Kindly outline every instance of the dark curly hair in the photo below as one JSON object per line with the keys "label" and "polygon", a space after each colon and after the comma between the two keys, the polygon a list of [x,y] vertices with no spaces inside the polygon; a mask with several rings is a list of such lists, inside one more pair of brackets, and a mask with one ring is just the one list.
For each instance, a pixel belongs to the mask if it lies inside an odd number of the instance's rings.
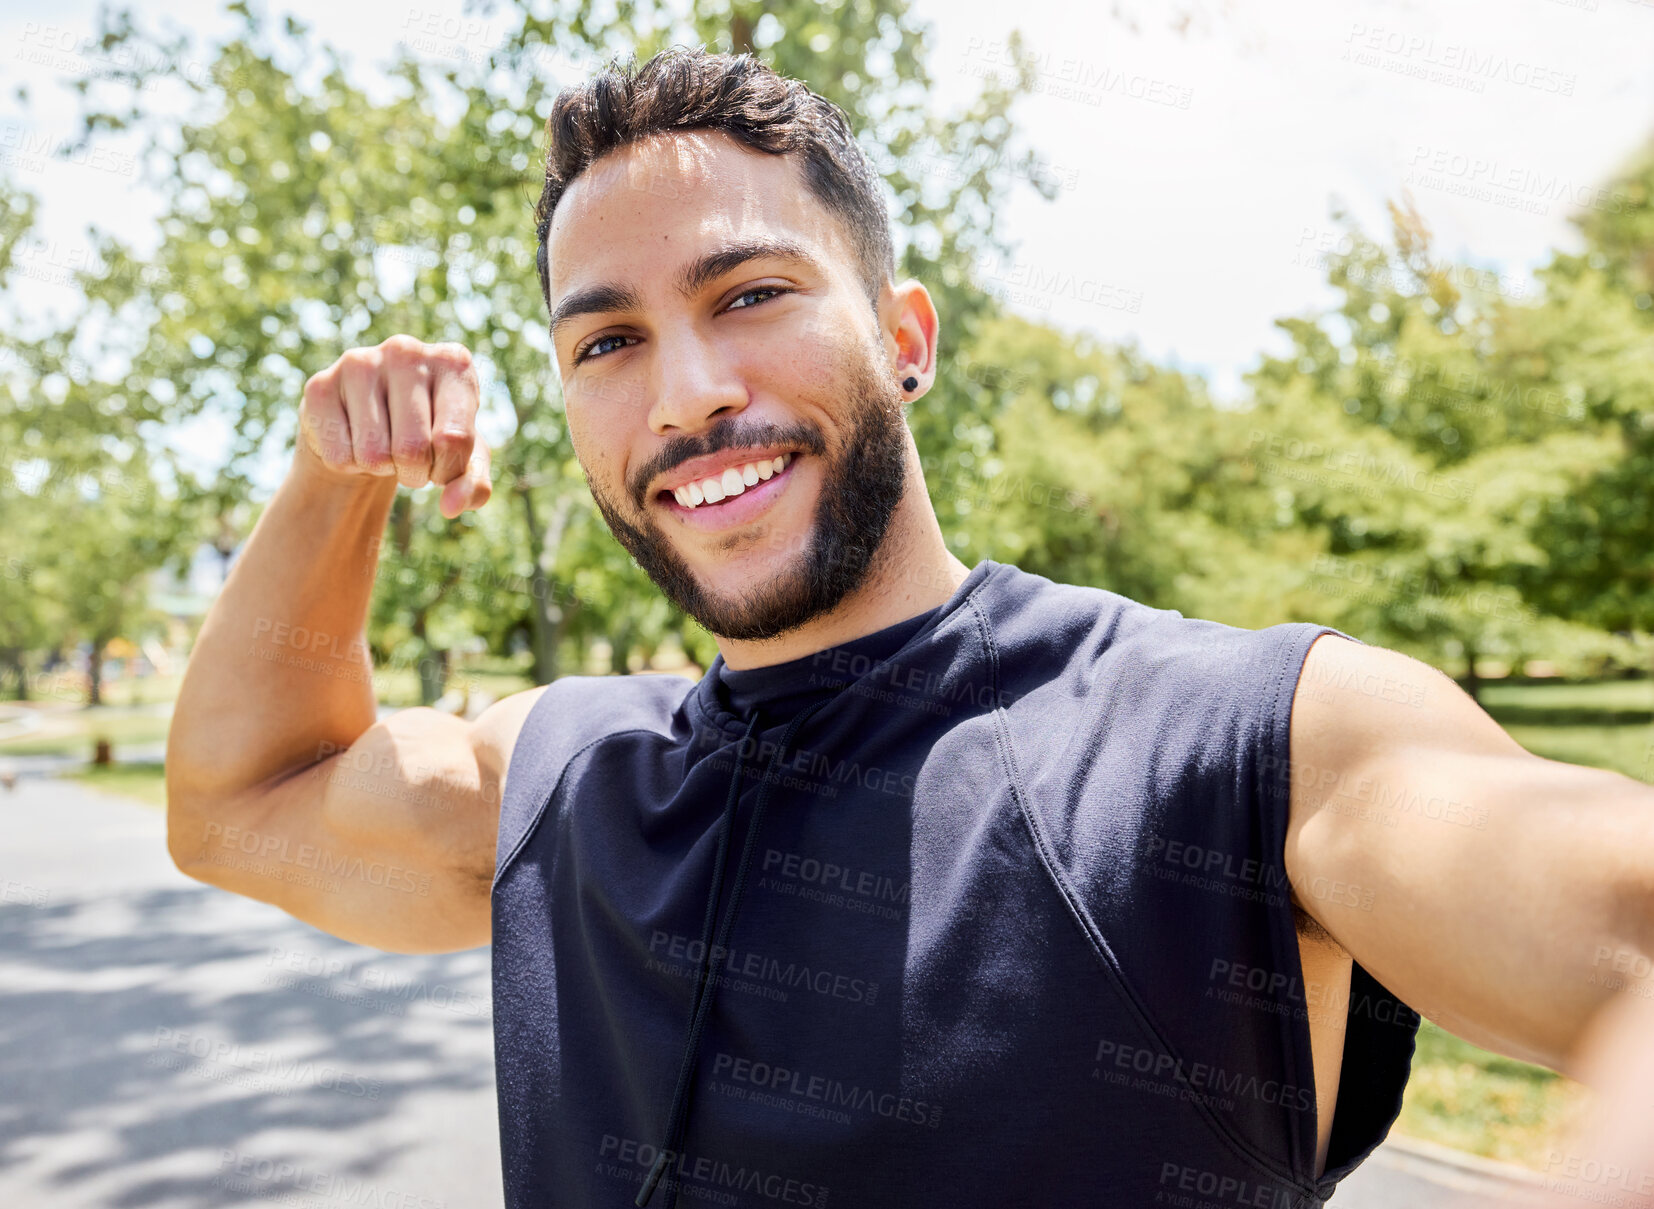
{"label": "dark curly hair", "polygon": [[550,308],[547,239],[553,212],[564,193],[582,171],[610,152],[647,137],[667,132],[709,130],[725,133],[753,149],[775,155],[799,155],[807,184],[814,196],[847,225],[860,254],[860,271],[872,299],[894,274],[894,256],[888,216],[876,174],[858,145],[844,111],[797,80],[785,78],[748,55],[713,54],[701,49],[672,48],[643,63],[616,64],[579,86],[564,90],[556,98],[547,121],[548,142],[544,188],[535,209],[537,243],[536,264],[544,299]]}

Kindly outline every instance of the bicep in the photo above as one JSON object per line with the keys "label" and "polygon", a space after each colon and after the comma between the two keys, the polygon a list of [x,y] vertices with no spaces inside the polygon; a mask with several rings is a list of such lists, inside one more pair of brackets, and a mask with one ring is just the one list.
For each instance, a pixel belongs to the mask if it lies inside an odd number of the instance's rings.
{"label": "bicep", "polygon": [[1596,975],[1603,949],[1638,944],[1630,896],[1647,861],[1654,792],[1618,774],[1546,760],[1527,753],[1448,678],[1405,655],[1324,637],[1306,659],[1292,718],[1292,805],[1286,856],[1288,876],[1301,903],[1376,979],[1423,1015],[1486,1048],[1555,1067],[1565,1062],[1584,1022],[1609,993]]}
{"label": "bicep", "polygon": [[351,941],[398,952],[434,952],[476,947],[489,941],[489,898],[503,778],[515,732],[534,692],[502,700],[474,724],[430,709],[404,709],[374,724],[349,747],[257,788],[233,815],[239,822],[206,823],[190,872],[222,888],[271,903],[313,926]]}

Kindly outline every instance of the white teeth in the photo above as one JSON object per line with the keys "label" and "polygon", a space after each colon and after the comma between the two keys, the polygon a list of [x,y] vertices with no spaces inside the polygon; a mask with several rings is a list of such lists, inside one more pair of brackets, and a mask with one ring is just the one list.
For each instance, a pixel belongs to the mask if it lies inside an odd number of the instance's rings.
{"label": "white teeth", "polygon": [[790,461],[792,455],[784,454],[775,458],[728,468],[719,475],[690,483],[673,490],[674,498],[684,507],[693,508],[705,503],[715,503],[744,493],[746,489],[781,472]]}

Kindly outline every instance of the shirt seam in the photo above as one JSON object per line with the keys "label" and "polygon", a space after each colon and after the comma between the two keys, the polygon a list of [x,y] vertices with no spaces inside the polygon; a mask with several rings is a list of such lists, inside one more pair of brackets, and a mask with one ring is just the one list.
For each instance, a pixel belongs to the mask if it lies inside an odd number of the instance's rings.
{"label": "shirt seam", "polygon": [[660,732],[644,727],[628,727],[623,729],[603,733],[593,738],[570,754],[563,762],[550,789],[539,802],[521,836],[513,845],[508,855],[499,862],[491,886],[491,892],[498,887],[499,881],[514,862],[540,825],[549,805],[559,790],[572,764],[586,752],[605,740],[631,734],[646,734],[660,736]]}
{"label": "shirt seam", "polygon": [[[1039,862],[1080,931],[1144,1031],[1180,1068],[1182,1060],[1156,1019],[1128,982],[1108,942],[1056,864],[1043,828],[1029,806],[1029,796],[1023,784],[1003,704],[994,705],[995,739],[1019,813],[1032,837]],[[1199,1116],[1218,1139],[1245,1161],[1273,1179],[1282,1180],[1318,1205],[1325,1202],[1314,1183],[1305,1183],[1296,1171],[1282,1171],[1265,1155],[1215,1116],[1210,1107],[1197,1099],[1191,1101]],[[984,646],[996,702],[1000,700],[999,661],[989,622],[973,599],[971,605]]]}

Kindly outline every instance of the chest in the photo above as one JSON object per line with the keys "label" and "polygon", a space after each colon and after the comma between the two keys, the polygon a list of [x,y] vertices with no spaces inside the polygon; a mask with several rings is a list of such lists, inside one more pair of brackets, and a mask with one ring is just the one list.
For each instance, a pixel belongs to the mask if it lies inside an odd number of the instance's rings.
{"label": "chest", "polygon": [[[496,892],[496,994],[502,1097],[531,1108],[537,1124],[501,1119],[524,1163],[592,1182],[592,1204],[635,1190],[656,1158],[702,961],[709,962],[716,998],[699,1056],[692,1115],[675,1175],[685,1189],[738,1198],[725,1203],[992,1203],[1014,1181],[1037,1203],[1074,1203],[1074,1187],[1110,1189],[1116,1203],[1152,1202],[1169,1164],[1265,1188],[1209,1118],[1278,1108],[1280,1085],[1181,1064],[1106,967],[1045,867],[1032,830],[988,744],[985,758],[888,755],[841,763],[806,749],[771,767],[773,799],[757,836],[731,943],[710,954],[700,944],[717,845],[718,807],[737,769],[728,755],[698,761],[676,788],[628,755],[571,781]],[[1148,1149],[1108,1144],[1127,1125],[1155,1141]]]}

